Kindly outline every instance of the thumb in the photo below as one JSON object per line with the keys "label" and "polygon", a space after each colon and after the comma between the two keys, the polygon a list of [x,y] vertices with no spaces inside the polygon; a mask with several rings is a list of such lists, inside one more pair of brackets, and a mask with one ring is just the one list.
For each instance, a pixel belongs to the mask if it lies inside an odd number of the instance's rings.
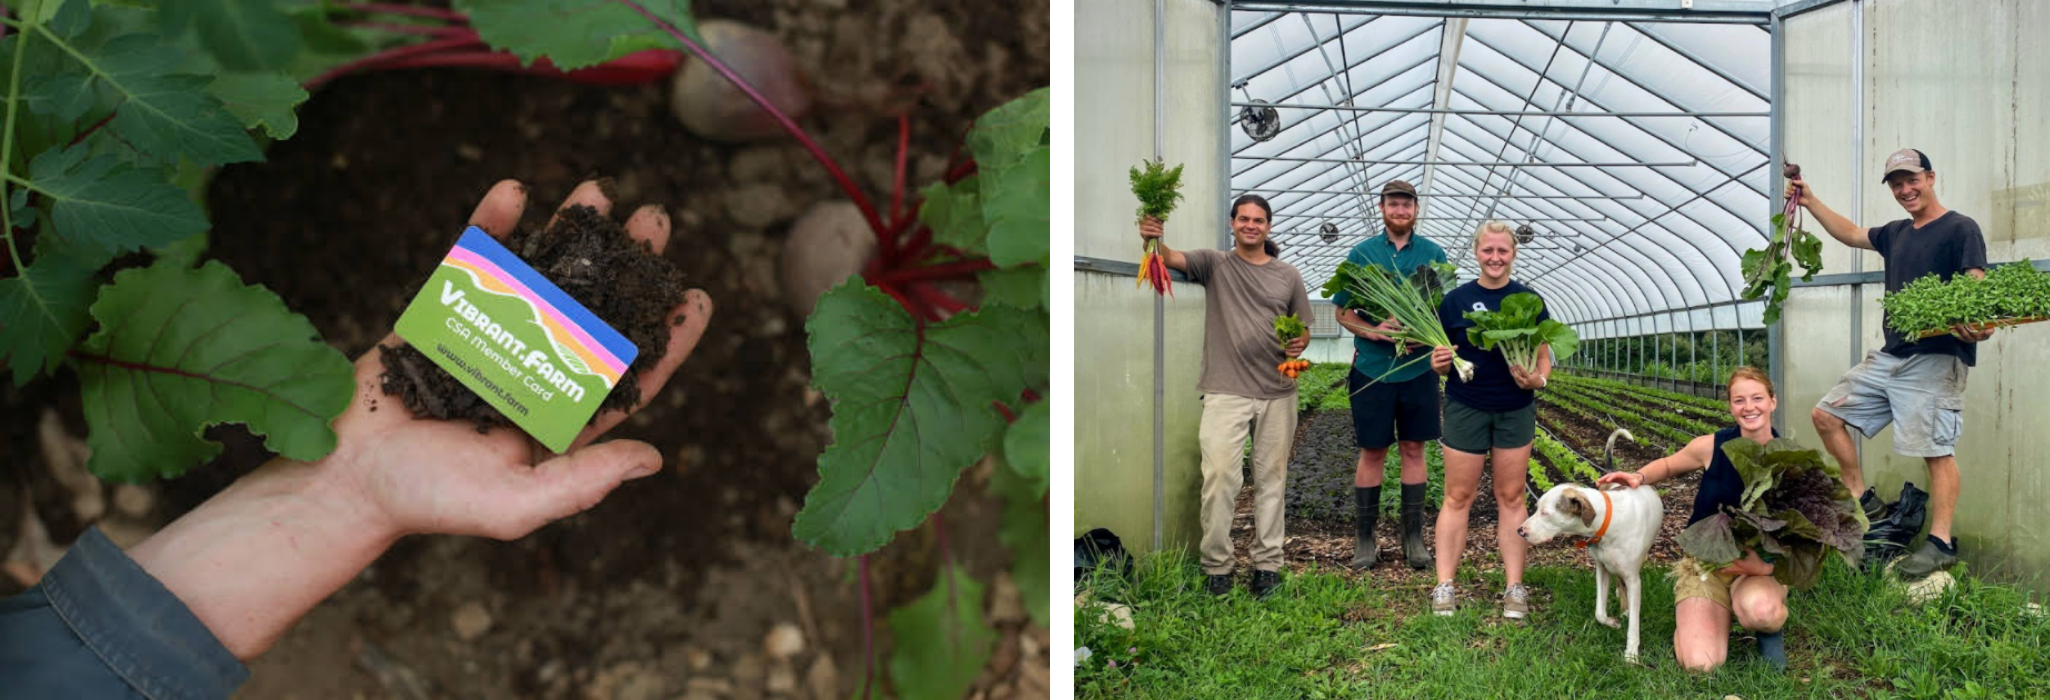
{"label": "thumb", "polygon": [[537,465],[524,502],[520,504],[521,514],[536,527],[592,508],[624,481],[654,474],[662,467],[661,453],[647,443],[631,440],[614,440],[581,448],[549,459]]}

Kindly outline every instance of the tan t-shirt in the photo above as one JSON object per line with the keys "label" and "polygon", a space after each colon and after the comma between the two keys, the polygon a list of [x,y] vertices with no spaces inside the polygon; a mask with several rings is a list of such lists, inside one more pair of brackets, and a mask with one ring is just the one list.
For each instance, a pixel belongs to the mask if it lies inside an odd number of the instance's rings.
{"label": "tan t-shirt", "polygon": [[1277,317],[1293,314],[1308,324],[1312,319],[1306,288],[1296,267],[1277,258],[1259,266],[1248,262],[1230,250],[1183,250],[1187,261],[1186,274],[1193,281],[1206,286],[1206,325],[1204,337],[1204,367],[1198,391],[1272,400],[1293,395],[1297,384],[1274,368],[1286,357],[1272,324]]}

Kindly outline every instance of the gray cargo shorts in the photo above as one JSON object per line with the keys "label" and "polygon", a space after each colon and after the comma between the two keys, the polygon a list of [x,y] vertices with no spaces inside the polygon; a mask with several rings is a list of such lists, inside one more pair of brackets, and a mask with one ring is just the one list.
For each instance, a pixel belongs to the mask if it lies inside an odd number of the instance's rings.
{"label": "gray cargo shorts", "polygon": [[1963,394],[1969,369],[1959,357],[1945,354],[1923,354],[1903,358],[1874,349],[1819,401],[1817,408],[1836,416],[1869,438],[1892,423],[1894,427],[1894,450],[1905,457],[1950,457],[1962,427]]}

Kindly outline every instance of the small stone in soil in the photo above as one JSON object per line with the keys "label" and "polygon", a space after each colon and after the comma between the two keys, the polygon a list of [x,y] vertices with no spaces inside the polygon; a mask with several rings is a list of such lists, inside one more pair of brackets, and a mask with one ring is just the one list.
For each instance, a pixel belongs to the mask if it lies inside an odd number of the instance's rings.
{"label": "small stone in soil", "polygon": [[805,640],[802,631],[795,625],[788,622],[777,623],[764,640],[764,650],[773,659],[786,660],[802,652],[805,647]]}

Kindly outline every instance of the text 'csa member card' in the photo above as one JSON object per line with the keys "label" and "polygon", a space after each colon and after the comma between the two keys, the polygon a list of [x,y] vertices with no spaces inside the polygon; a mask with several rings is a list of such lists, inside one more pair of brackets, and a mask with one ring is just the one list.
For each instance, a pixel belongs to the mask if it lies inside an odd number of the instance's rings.
{"label": "text 'csa member card'", "polygon": [[637,355],[637,347],[476,226],[467,229],[396,323],[395,332],[549,449],[564,452]]}

